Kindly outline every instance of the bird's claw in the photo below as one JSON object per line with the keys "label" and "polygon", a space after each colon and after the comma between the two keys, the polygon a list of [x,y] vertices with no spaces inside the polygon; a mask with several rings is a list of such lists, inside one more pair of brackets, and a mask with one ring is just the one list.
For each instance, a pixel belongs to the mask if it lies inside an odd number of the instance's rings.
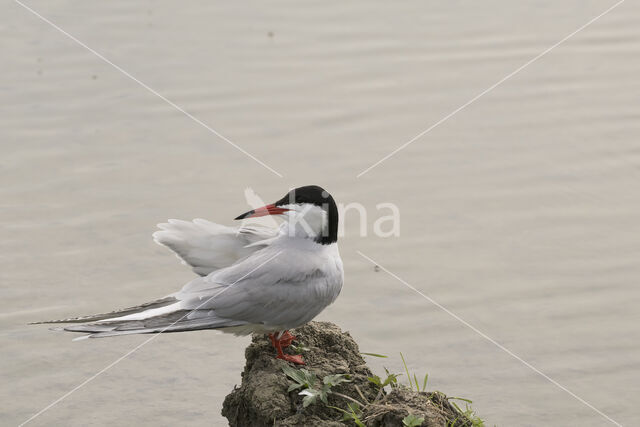
{"label": "bird's claw", "polygon": [[278,355],[276,358],[278,359],[285,360],[285,361],[300,365],[305,365],[305,364],[301,355],[295,355],[281,354],[283,355]]}
{"label": "bird's claw", "polygon": [[282,336],[279,341],[282,348],[285,348],[291,345],[292,341],[296,340],[298,338],[287,331],[282,335]]}
{"label": "bird's claw", "polygon": [[280,338],[276,338],[277,334],[270,334],[268,335],[274,348],[276,348],[279,344],[283,349],[291,345],[292,341],[297,340],[297,337],[293,335],[287,331],[285,331]]}
{"label": "bird's claw", "polygon": [[277,354],[276,358],[289,362],[300,365],[305,365],[301,355],[289,355],[284,353],[282,349],[290,346],[293,340],[296,340],[296,337],[288,332],[289,331],[284,331],[278,339],[278,334],[268,334],[273,346],[276,350]]}

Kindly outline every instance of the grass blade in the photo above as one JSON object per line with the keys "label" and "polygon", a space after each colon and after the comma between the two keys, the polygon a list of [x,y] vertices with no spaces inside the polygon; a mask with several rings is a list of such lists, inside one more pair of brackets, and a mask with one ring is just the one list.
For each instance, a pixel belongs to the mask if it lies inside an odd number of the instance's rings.
{"label": "grass blade", "polygon": [[362,352],[359,354],[366,355],[376,357],[383,358],[387,358],[388,356],[380,354],[374,353]]}
{"label": "grass blade", "polygon": [[409,383],[411,389],[413,389],[413,385],[412,383],[411,376],[409,373],[407,365],[402,353],[401,351],[400,353],[401,359],[402,359],[405,370]]}

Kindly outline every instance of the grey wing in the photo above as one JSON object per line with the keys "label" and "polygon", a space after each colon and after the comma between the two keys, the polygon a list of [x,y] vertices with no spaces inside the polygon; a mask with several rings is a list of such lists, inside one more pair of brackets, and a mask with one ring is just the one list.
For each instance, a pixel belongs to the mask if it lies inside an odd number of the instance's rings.
{"label": "grey wing", "polygon": [[88,337],[96,338],[132,334],[171,332],[205,329],[226,329],[238,334],[249,333],[254,330],[272,330],[287,329],[302,325],[313,318],[336,298],[342,285],[341,269],[336,276],[332,269],[322,268],[320,260],[310,261],[295,253],[283,255],[270,246],[229,267],[219,270],[206,277],[200,277],[191,281],[180,291],[164,298],[160,304],[136,306],[136,310],[114,312],[110,314],[63,320],[59,322],[89,321],[93,322],[64,327],[65,331],[89,333]]}
{"label": "grey wing", "polygon": [[[181,299],[187,299],[199,304],[203,312],[207,309],[218,317],[249,324],[261,325],[268,329],[286,329],[299,326],[311,320],[336,299],[341,289],[342,283],[341,271],[329,269],[319,263],[315,265],[304,265],[305,259],[296,260],[291,254],[278,258],[267,258],[275,251],[265,250],[265,254],[261,254],[239,264],[237,269],[232,269],[192,282],[175,295]],[[236,278],[242,271],[259,266],[261,262],[265,264],[263,269],[257,269],[244,277]]]}
{"label": "grey wing", "polygon": [[171,219],[166,223],[157,224],[161,230],[152,234],[155,242],[171,249],[184,264],[190,265],[195,273],[205,276],[221,268],[226,267],[251,254],[261,247],[260,242],[276,236],[277,230],[265,227],[228,227],[202,219],[196,219],[189,221]]}
{"label": "grey wing", "polygon": [[73,332],[84,332],[90,334],[80,338],[99,338],[123,335],[157,333],[164,333],[235,327],[240,327],[246,325],[246,323],[219,318],[209,310],[178,309],[174,311],[146,318],[136,319],[108,319],[99,322],[68,326],[62,330]]}
{"label": "grey wing", "polygon": [[303,286],[300,282],[287,281],[275,283],[268,286],[255,286],[247,282],[240,283],[220,290],[219,294],[204,305],[215,316],[246,324],[263,325],[265,329],[289,329],[306,323],[316,316],[335,299],[325,293],[324,298],[318,298],[318,289],[327,288],[326,278],[309,276]]}
{"label": "grey wing", "polygon": [[44,324],[67,323],[79,323],[92,322],[121,317],[167,306],[176,303],[177,299],[171,295],[163,298],[145,303],[135,306],[117,310],[111,312],[92,315],[74,317],[65,319],[44,321],[32,322],[29,324]]}
{"label": "grey wing", "polygon": [[71,325],[55,329],[73,332],[83,332],[91,334],[80,338],[96,338],[120,335],[184,331],[204,329],[212,329],[244,325],[245,323],[219,317],[211,309],[201,310],[195,301],[182,301],[171,295],[165,298],[125,309],[102,314],[39,322],[33,324],[52,324],[73,323]]}

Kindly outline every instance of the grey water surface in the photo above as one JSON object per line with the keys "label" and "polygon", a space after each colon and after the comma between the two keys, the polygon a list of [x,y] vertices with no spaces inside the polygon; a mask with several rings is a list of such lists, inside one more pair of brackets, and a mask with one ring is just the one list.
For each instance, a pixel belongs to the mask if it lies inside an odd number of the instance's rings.
{"label": "grey water surface", "polygon": [[[390,355],[388,359],[370,359],[373,369],[401,372],[400,350],[418,377],[429,371],[429,388],[469,399],[487,425],[612,426],[606,418],[526,365],[524,361],[619,423],[633,426],[638,417],[640,380],[640,4],[631,0],[623,3],[362,176],[356,176],[615,4],[611,1],[278,2],[62,1],[26,0],[28,6],[282,175],[276,175],[14,1],[3,1],[0,19],[0,349],[0,425],[18,425],[150,338],[145,336],[71,342],[71,337],[27,322],[102,312],[161,297],[180,288],[193,274],[150,238],[156,224],[170,218],[204,218],[231,226],[234,217],[248,210],[243,191],[249,186],[268,203],[297,185],[322,184],[341,204],[360,203],[367,209],[364,237],[356,209],[348,210],[340,243],[347,278],[340,298],[320,316],[351,332],[365,351]],[[144,425],[227,425],[220,413],[223,397],[239,382],[248,340],[206,331],[160,335],[31,421],[31,426]],[[373,223],[389,213],[380,203],[394,203],[400,211],[400,236],[376,237]],[[433,300],[427,300],[361,256],[358,250]]]}

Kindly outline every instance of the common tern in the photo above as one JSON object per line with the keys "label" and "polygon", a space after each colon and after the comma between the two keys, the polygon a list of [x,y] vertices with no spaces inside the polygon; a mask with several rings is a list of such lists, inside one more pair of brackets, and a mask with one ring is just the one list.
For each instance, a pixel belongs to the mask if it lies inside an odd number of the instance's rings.
{"label": "common tern", "polygon": [[108,313],[37,323],[73,323],[62,330],[89,333],[81,338],[98,338],[132,334],[165,333],[209,329],[240,335],[255,333],[268,333],[279,359],[303,365],[302,356],[286,354],[283,350],[296,338],[287,331],[303,325],[315,317],[337,298],[343,285],[343,266],[337,246],[338,210],[333,197],[321,187],[312,185],[293,189],[276,202],[240,215],[235,220],[272,215],[284,217],[284,222],[277,228],[242,225],[238,227],[230,227],[199,219],[185,221],[172,219],[159,225],[160,230],[153,234],[154,241],[170,249],[199,276],[190,281],[179,291],[157,300]]}

